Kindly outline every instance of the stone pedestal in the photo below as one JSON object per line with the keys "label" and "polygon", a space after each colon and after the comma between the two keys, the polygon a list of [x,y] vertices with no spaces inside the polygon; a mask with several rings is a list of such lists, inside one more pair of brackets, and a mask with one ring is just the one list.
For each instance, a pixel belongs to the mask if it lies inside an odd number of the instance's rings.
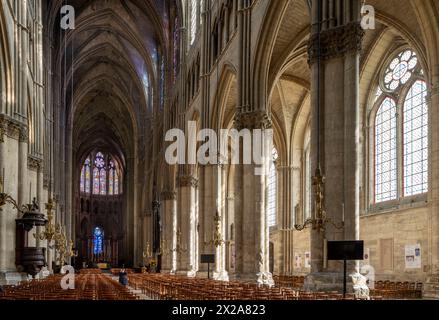
{"label": "stone pedestal", "polygon": [[229,276],[227,271],[223,270],[219,271],[221,272],[214,272],[213,275],[213,279],[219,281],[229,281]]}
{"label": "stone pedestal", "polygon": [[[318,292],[323,292],[334,291],[343,292],[343,273],[329,272],[319,272],[315,273],[312,273],[305,277],[304,289],[307,291]],[[347,278],[347,292],[352,294],[353,290],[353,284],[351,278],[348,273]]]}
{"label": "stone pedestal", "polygon": [[426,299],[439,299],[439,275],[435,275],[437,276],[430,276],[424,285],[423,292],[423,298]]}
{"label": "stone pedestal", "polygon": [[1,273],[0,274],[0,285],[16,285],[20,282],[29,280],[29,276],[25,273],[15,272],[3,272]]}

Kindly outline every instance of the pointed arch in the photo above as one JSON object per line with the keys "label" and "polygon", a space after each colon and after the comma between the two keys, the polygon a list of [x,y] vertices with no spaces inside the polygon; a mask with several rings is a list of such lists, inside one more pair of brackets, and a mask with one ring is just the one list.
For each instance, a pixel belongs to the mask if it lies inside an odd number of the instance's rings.
{"label": "pointed arch", "polygon": [[10,105],[11,101],[12,83],[11,76],[11,61],[9,40],[7,24],[6,19],[4,15],[5,9],[3,6],[3,2],[0,2],[0,112],[5,114],[9,114],[12,110]]}

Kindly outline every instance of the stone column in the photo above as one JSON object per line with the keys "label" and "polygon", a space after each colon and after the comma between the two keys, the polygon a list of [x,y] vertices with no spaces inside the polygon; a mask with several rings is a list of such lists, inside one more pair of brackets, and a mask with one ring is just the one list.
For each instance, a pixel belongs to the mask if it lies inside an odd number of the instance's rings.
{"label": "stone column", "polygon": [[[277,168],[277,191],[277,198],[278,202],[277,209],[277,223],[280,234],[280,240],[277,244],[281,246],[279,250],[275,249],[280,255],[277,260],[275,254],[275,270],[278,270],[280,274],[285,274],[283,275],[291,274],[292,261],[291,256],[293,250],[292,215],[291,202],[292,204],[292,176],[293,170],[291,166],[279,165]],[[276,268],[276,261],[280,265]],[[282,192],[278,191],[282,190]]]}
{"label": "stone column", "polygon": [[[342,262],[324,262],[324,241],[329,240],[357,240],[359,236],[359,138],[359,55],[364,32],[360,25],[360,2],[356,0],[343,1],[337,10],[324,11],[330,7],[328,0],[323,0],[323,7],[318,9],[317,2],[313,2],[312,13],[313,28],[309,46],[309,60],[311,68],[311,103],[312,107],[311,164],[313,176],[319,166],[322,170],[322,174],[326,177],[324,188],[324,205],[328,219],[341,226],[343,207],[345,211],[345,226],[340,229],[330,223],[326,223],[326,230],[311,230],[311,241],[312,272],[307,281],[307,285],[310,289],[321,290],[341,289],[342,284]],[[354,271],[356,265],[351,263],[348,272]],[[313,213],[315,206],[313,189]]]}
{"label": "stone column", "polygon": [[[215,264],[213,272],[213,279],[221,281],[228,281],[229,279],[228,273],[226,270],[226,247],[225,207],[225,189],[224,185],[225,179],[225,171],[222,165],[208,165],[204,167],[204,180],[205,178],[204,188],[203,237],[201,238],[203,250],[202,251],[203,254],[215,254]],[[216,227],[216,223],[219,223],[219,232],[216,236],[221,238],[224,242],[215,245],[213,241],[217,232]],[[215,222],[215,216],[219,216],[220,222]]]}
{"label": "stone column", "polygon": [[[236,169],[242,172],[240,176],[242,180],[240,189],[241,197],[240,208],[236,211],[235,215],[241,214],[241,218],[237,219],[237,245],[236,250],[242,252],[237,252],[237,267],[239,267],[237,277],[244,280],[253,281],[266,285],[274,285],[272,275],[269,270],[269,235],[268,218],[266,212],[266,199],[267,174],[266,166],[269,164],[265,160],[262,166],[254,164],[248,164],[238,165]],[[265,111],[259,110],[248,112],[239,112],[236,117],[235,121],[238,129],[246,128],[252,130],[261,128],[263,132],[271,127],[271,123]],[[264,146],[262,156],[267,160],[272,151]],[[252,151],[255,146],[253,142]]]}
{"label": "stone column", "polygon": [[162,222],[163,234],[162,236],[165,241],[161,248],[162,252],[162,273],[174,273],[176,269],[174,268],[176,267],[174,261],[175,252],[171,249],[175,248],[176,238],[176,209],[177,204],[176,201],[177,195],[175,191],[166,190],[162,192],[163,210],[163,218]]}
{"label": "stone column", "polygon": [[[264,161],[262,167],[251,164],[237,164],[235,185],[241,199],[235,202],[236,240],[236,277],[245,280],[252,281],[267,285],[274,285],[272,276],[269,270],[269,237],[268,218],[266,214],[266,172],[267,160],[272,151],[265,147],[262,154]],[[235,125],[238,130],[245,129],[253,130],[258,128],[263,130],[271,128],[271,122],[266,110],[266,103],[255,98],[260,96],[254,92],[252,65],[252,20],[253,0],[238,0],[239,67],[238,74],[238,105],[235,117]],[[244,146],[240,143],[241,151]],[[256,169],[263,172],[256,173]],[[240,155],[242,161],[242,151]]]}
{"label": "stone column", "polygon": [[[9,267],[7,261],[7,219],[6,215],[10,213],[5,210],[3,206],[0,210],[0,273],[8,271]],[[6,172],[7,171],[3,172],[3,168],[5,168],[6,157],[5,150],[5,144],[7,125],[3,120],[0,123],[0,176],[2,187],[3,188],[2,192],[7,192],[6,187],[2,184],[5,180],[4,173],[6,176]]]}
{"label": "stone column", "polygon": [[[44,206],[42,205],[43,199],[43,172],[42,161],[39,161],[38,169],[37,174],[37,201],[40,207],[40,211],[43,212],[44,210]],[[40,235],[43,228],[41,227],[37,227],[36,230],[36,236],[37,234],[36,243],[36,247],[41,247],[42,245],[40,238],[39,240],[39,235]]]}
{"label": "stone column", "polygon": [[190,175],[183,176],[180,176],[178,180],[179,186],[178,208],[177,229],[177,244],[175,248],[177,251],[177,274],[193,277],[196,275],[194,259],[195,259],[195,251],[194,242],[196,229],[195,222],[195,197],[198,180],[194,177]]}
{"label": "stone column", "polygon": [[[28,134],[27,127],[23,126],[20,129],[18,145],[18,198],[17,200],[19,205],[23,205],[30,204],[32,200],[29,196],[29,186],[27,184],[29,180],[27,172],[28,168],[27,169],[28,149]],[[36,186],[33,187],[36,188]]]}

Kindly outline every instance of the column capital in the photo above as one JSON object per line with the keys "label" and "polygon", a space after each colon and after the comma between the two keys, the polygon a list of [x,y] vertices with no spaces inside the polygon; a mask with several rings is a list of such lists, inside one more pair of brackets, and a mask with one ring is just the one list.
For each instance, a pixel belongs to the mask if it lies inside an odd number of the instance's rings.
{"label": "column capital", "polygon": [[184,175],[178,177],[178,183],[179,187],[191,187],[196,188],[198,185],[198,179],[191,175]]}
{"label": "column capital", "polygon": [[25,127],[23,124],[16,120],[8,116],[4,115],[0,115],[0,129],[1,139],[3,142],[4,136],[4,134],[13,139],[14,139],[18,140],[20,136],[22,128]]}
{"label": "column capital", "polygon": [[177,196],[177,193],[173,190],[163,190],[161,193],[162,200],[165,201],[171,200],[175,200]]}
{"label": "column capital", "polygon": [[33,156],[28,156],[28,167],[29,169],[34,171],[38,171],[43,168],[43,160],[35,157]]}
{"label": "column capital", "polygon": [[235,119],[235,124],[238,130],[245,129],[251,129],[249,130],[258,129],[269,129],[273,126],[270,118],[266,110],[253,110],[247,111],[240,108],[236,114]]}
{"label": "column capital", "polygon": [[[309,40],[308,51],[309,63],[311,64],[315,63],[320,56],[321,60],[327,60],[341,57],[350,52],[360,52],[362,48],[362,42],[365,32],[359,22],[353,22],[342,26],[325,30],[319,33],[314,33]],[[319,48],[319,40],[320,42],[320,51]]]}
{"label": "column capital", "polygon": [[19,142],[28,142],[29,138],[29,136],[28,127],[23,125],[19,127]]}

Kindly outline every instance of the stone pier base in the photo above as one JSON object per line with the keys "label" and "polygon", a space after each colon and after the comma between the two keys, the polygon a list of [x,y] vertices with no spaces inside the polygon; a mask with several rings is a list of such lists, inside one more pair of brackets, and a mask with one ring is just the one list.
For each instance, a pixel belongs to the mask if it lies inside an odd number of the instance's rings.
{"label": "stone pier base", "polygon": [[[306,276],[305,279],[304,288],[306,291],[319,292],[337,291],[342,292],[343,290],[343,273],[325,272],[321,272],[317,273],[313,273]],[[347,274],[347,290],[348,294],[353,292],[353,287],[352,278]]]}
{"label": "stone pier base", "polygon": [[196,272],[192,270],[188,271],[186,271],[180,270],[182,271],[178,271],[173,274],[177,275],[182,276],[190,278],[195,278],[197,274]]}
{"label": "stone pier base", "polygon": [[228,282],[229,280],[229,276],[227,272],[226,271],[223,271],[219,272],[213,272],[213,279],[219,281],[223,281]]}
{"label": "stone pier base", "polygon": [[161,275],[162,274],[166,274],[175,275],[176,273],[176,271],[175,270],[164,269],[160,270]]}
{"label": "stone pier base", "polygon": [[30,278],[26,273],[12,272],[1,272],[0,275],[0,285],[15,285],[22,281],[26,281],[30,279]]}
{"label": "stone pier base", "polygon": [[267,272],[263,272],[265,273],[252,274],[254,273],[248,274],[237,274],[232,278],[239,281],[250,282],[252,282],[256,284],[265,286],[269,286],[271,287],[275,285],[273,278],[271,273]]}

